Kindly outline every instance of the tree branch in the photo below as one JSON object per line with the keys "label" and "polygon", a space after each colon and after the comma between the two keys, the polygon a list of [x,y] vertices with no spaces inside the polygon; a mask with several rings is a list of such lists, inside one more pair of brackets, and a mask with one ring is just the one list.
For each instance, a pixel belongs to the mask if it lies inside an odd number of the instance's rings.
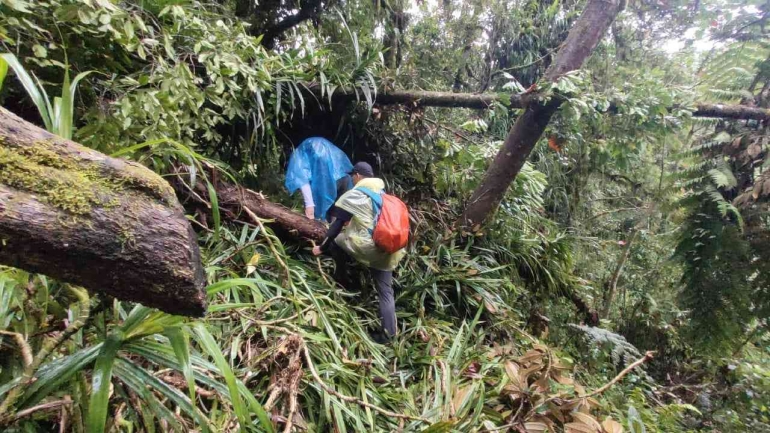
{"label": "tree branch", "polygon": [[[269,27],[264,29],[262,43],[269,48],[272,47],[276,40],[286,31],[308,20],[316,20],[324,10],[324,5],[322,0],[306,0],[301,2],[299,11],[295,14],[286,17]],[[326,7],[333,5],[333,1],[330,1]]]}
{"label": "tree branch", "polygon": [[655,352],[651,351],[647,351],[645,355],[628,366],[609,382],[601,387],[593,391],[588,394],[578,397],[581,398],[587,398],[595,396],[600,394],[606,391],[632,371],[639,366],[650,360],[652,360]]}
{"label": "tree branch", "polygon": [[601,318],[606,318],[608,315],[617,290],[617,284],[625,264],[627,261],[630,255],[632,245],[638,234],[636,230],[629,239],[617,263],[616,268],[607,284],[606,289],[603,310],[602,308]]}
{"label": "tree branch", "polygon": [[[429,107],[463,108],[476,109],[487,109],[498,103],[513,108],[525,108],[533,98],[534,94],[526,94],[466,93],[414,90],[380,90],[375,97],[375,103],[381,105],[394,105],[398,104]],[[740,120],[770,120],[770,110],[764,108],[735,105],[697,103],[692,112],[693,117],[703,117],[726,118]],[[340,102],[357,100],[360,96],[351,88],[339,88],[334,93],[331,98]],[[610,113],[618,111],[616,107],[611,105],[608,109]],[[313,89],[315,96],[320,96],[320,91],[317,87]],[[678,109],[683,107],[675,105],[670,109]]]}

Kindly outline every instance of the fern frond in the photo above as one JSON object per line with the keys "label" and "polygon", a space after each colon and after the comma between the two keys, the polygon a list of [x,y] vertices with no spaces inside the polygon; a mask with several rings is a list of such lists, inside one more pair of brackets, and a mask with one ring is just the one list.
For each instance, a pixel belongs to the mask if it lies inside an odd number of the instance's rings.
{"label": "fern frond", "polygon": [[724,160],[717,160],[715,163],[715,167],[708,171],[708,173],[717,188],[723,188],[728,191],[731,190],[737,186],[737,180],[728,165]]}
{"label": "fern frond", "polygon": [[569,324],[570,327],[583,333],[588,340],[590,344],[599,346],[608,345],[611,349],[611,359],[615,365],[619,365],[622,359],[624,364],[628,364],[637,358],[641,357],[641,352],[634,346],[626,340],[623,336],[601,328],[582,325]]}
{"label": "fern frond", "polygon": [[712,185],[704,185],[704,192],[717,207],[718,211],[723,218],[727,218],[729,216],[733,216],[738,224],[742,232],[744,226],[744,222],[739,210],[731,203],[725,199],[723,195]]}

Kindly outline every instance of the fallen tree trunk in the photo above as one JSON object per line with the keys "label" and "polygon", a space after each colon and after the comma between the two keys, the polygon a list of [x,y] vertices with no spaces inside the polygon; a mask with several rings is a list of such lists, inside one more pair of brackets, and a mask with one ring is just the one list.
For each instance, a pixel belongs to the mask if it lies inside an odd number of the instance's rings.
{"label": "fallen tree trunk", "polygon": [[[489,93],[477,94],[411,90],[397,91],[381,91],[376,94],[375,103],[382,105],[392,105],[397,104],[421,106],[453,108],[486,109],[496,103],[501,103],[513,108],[526,108],[532,94],[514,94],[510,95]],[[743,120],[770,120],[770,110],[757,107],[752,107],[740,105],[732,105],[697,103],[692,113],[693,117],[707,117]],[[361,98],[354,90],[342,88],[334,92],[332,99],[342,101],[353,101]],[[612,105],[608,111],[613,111]],[[317,90],[315,95],[320,96]]]}
{"label": "fallen tree trunk", "polygon": [[0,108],[0,263],[51,277],[125,300],[134,301],[175,314],[202,316],[206,310],[205,281],[196,237],[172,189],[162,178],[140,164],[110,157],[49,133]]}
{"label": "fallen tree trunk", "polygon": [[261,218],[271,220],[283,229],[299,237],[306,238],[310,240],[319,241],[325,237],[326,227],[321,222],[309,219],[303,215],[279,204],[271,202],[261,194],[236,185],[226,184],[218,184],[216,188],[219,206],[233,216],[242,215],[244,206]]}

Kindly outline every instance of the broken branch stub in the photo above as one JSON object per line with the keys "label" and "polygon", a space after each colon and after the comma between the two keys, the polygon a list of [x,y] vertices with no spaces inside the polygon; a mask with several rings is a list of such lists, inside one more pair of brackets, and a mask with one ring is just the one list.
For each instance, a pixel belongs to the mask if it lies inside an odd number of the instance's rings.
{"label": "broken branch stub", "polygon": [[52,134],[0,108],[0,263],[51,277],[125,300],[138,302],[174,314],[202,316],[206,310],[205,279],[195,235],[170,185],[150,170],[134,162],[113,158]]}

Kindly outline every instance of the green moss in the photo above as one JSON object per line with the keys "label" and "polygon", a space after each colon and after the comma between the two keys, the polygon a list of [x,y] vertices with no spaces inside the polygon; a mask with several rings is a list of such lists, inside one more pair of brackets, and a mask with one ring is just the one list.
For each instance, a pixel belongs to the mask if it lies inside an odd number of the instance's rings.
{"label": "green moss", "polygon": [[0,145],[0,177],[3,183],[14,188],[36,194],[39,199],[49,203],[53,206],[73,214],[80,215],[87,214],[91,209],[93,205],[100,205],[101,203],[90,180],[81,172],[69,169],[67,162],[52,152],[41,149],[13,148]]}
{"label": "green moss", "polygon": [[160,177],[154,174],[147,169],[129,164],[128,164],[119,172],[113,173],[111,179],[120,185],[147,193],[159,200],[168,205],[174,202],[176,198],[174,191],[168,183]]}
{"label": "green moss", "polygon": [[119,194],[134,191],[149,195],[165,205],[173,203],[175,199],[173,189],[163,179],[140,167],[127,165],[119,170],[102,169],[97,165],[55,152],[52,148],[56,144],[42,140],[33,146],[17,146],[7,145],[0,139],[0,181],[8,186],[35,194],[39,199],[73,215],[87,215],[94,207],[105,208],[114,207],[120,205]]}
{"label": "green moss", "polygon": [[130,229],[125,227],[121,227],[120,230],[119,236],[118,236],[121,243],[121,252],[124,252],[135,247],[135,237],[133,233]]}

